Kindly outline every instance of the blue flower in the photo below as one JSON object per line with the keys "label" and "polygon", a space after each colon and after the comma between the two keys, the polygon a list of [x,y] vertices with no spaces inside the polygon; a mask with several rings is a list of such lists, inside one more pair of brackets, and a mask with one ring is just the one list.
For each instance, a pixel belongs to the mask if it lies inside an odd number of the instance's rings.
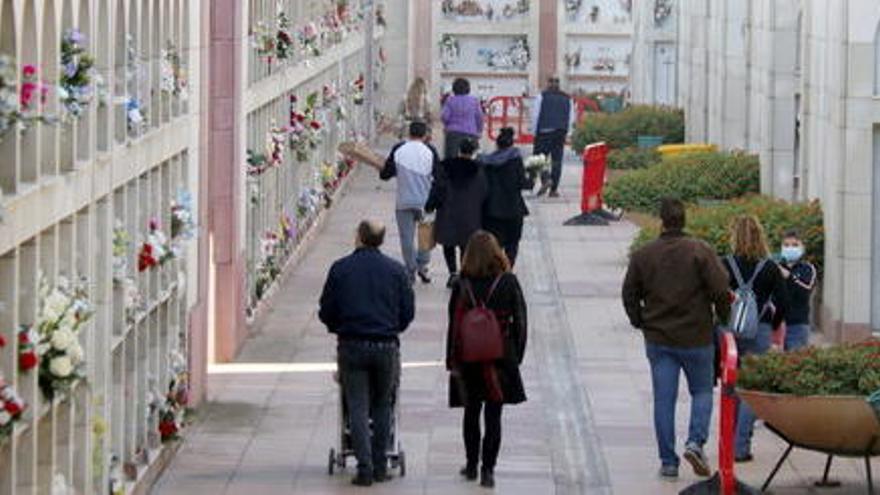
{"label": "blue flower", "polygon": [[68,77],[74,77],[76,74],[78,70],[78,66],[75,62],[71,61],[64,65],[63,70],[64,68],[65,76]]}
{"label": "blue flower", "polygon": [[69,43],[78,45],[83,43],[85,41],[85,37],[79,30],[75,29],[69,29],[66,33],[65,38]]}

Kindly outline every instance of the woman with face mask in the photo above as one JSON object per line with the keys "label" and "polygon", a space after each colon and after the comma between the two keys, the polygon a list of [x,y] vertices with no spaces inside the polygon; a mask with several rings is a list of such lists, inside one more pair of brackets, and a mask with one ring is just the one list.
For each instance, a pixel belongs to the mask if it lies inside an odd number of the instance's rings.
{"label": "woman with face mask", "polygon": [[789,296],[789,307],[785,315],[786,327],[784,345],[784,351],[793,351],[808,345],[810,332],[811,298],[817,279],[817,270],[809,261],[804,260],[805,252],[804,244],[796,231],[789,231],[784,234],[781,249],[781,258],[780,269],[785,279]]}

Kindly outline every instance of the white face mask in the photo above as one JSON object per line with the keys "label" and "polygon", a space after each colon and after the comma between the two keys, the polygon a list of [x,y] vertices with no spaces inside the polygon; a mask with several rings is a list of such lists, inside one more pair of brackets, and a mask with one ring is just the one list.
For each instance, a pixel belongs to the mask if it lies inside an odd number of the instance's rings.
{"label": "white face mask", "polygon": [[782,257],[786,262],[792,263],[796,262],[802,258],[804,254],[804,248],[801,246],[783,246],[781,252]]}

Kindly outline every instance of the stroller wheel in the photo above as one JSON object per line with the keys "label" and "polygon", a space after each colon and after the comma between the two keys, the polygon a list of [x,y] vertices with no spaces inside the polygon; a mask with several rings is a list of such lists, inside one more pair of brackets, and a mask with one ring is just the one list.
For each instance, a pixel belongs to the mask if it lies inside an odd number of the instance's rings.
{"label": "stroller wheel", "polygon": [[328,469],[328,475],[332,476],[334,473],[335,468],[336,464],[336,454],[335,449],[331,448],[329,452]]}
{"label": "stroller wheel", "polygon": [[405,477],[406,473],[406,460],[405,453],[402,449],[401,451],[400,449],[398,457],[398,462],[400,475],[401,477]]}

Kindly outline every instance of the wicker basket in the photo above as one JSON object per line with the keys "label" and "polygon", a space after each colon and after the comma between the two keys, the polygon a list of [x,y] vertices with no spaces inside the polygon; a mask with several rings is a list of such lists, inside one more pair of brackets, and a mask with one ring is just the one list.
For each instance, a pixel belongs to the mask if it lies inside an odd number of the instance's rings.
{"label": "wicker basket", "polygon": [[339,144],[338,151],[345,156],[358,162],[361,162],[380,170],[384,167],[385,157],[376,152],[365,143],[361,142],[348,141]]}

